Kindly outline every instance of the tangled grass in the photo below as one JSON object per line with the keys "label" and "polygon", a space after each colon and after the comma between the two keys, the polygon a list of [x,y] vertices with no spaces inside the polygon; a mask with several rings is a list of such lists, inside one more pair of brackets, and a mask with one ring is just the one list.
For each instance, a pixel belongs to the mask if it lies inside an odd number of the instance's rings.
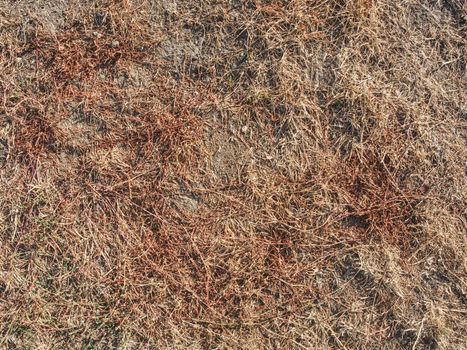
{"label": "tangled grass", "polygon": [[462,1],[315,0],[97,1],[22,1],[0,1],[0,347],[7,349],[155,349],[164,348],[217,349],[463,349],[467,340],[465,211],[466,197],[465,46],[466,8]]}

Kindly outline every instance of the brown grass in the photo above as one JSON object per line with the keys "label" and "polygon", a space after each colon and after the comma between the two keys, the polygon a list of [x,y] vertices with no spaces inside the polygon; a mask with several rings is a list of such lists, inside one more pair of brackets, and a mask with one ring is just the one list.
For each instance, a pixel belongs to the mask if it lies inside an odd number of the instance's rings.
{"label": "brown grass", "polygon": [[461,1],[390,0],[194,1],[0,1],[0,348],[16,349],[462,349],[467,341],[465,212],[466,198],[465,45],[466,7]]}

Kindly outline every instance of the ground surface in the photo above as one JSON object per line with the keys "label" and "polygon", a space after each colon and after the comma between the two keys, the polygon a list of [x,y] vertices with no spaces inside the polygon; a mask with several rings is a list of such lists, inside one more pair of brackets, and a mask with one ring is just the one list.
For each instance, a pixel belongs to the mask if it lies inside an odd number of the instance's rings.
{"label": "ground surface", "polygon": [[465,349],[467,343],[465,206],[466,202],[466,146],[465,51],[466,7],[461,0],[275,0],[1,1],[0,13],[0,349]]}

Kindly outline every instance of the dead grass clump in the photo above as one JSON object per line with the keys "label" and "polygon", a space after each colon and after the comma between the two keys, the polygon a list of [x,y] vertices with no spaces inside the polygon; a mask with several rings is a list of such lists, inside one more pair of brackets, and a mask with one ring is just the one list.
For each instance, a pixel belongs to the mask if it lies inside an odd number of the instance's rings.
{"label": "dead grass clump", "polygon": [[20,119],[13,122],[21,131],[17,133],[15,143],[12,150],[15,154],[26,162],[31,164],[35,161],[42,157],[47,156],[47,154],[53,153],[60,137],[55,129],[48,120],[40,116],[40,112],[31,108],[18,109],[20,114],[22,109],[26,117],[22,120]]}
{"label": "dead grass clump", "polygon": [[[31,43],[27,51],[34,52],[38,63],[42,65],[44,69],[50,72],[54,80],[61,80],[69,84],[78,81],[82,82],[89,79],[95,78],[98,71],[105,68],[115,66],[120,59],[125,60],[137,60],[143,58],[137,52],[133,52],[131,47],[117,35],[108,35],[97,32],[87,33],[76,29],[72,29],[65,34],[58,36],[52,36],[42,33],[37,33],[35,37],[30,39]],[[52,78],[44,76],[44,82]],[[61,85],[56,88],[63,88]]]}

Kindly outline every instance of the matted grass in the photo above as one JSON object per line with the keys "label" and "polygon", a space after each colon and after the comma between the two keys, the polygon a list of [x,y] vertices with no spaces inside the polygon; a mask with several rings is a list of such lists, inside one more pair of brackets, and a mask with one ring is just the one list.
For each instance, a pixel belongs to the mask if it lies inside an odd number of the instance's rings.
{"label": "matted grass", "polygon": [[467,341],[465,212],[466,198],[465,40],[466,8],[462,1],[316,0],[125,1],[0,1],[0,348],[14,349],[463,349]]}

